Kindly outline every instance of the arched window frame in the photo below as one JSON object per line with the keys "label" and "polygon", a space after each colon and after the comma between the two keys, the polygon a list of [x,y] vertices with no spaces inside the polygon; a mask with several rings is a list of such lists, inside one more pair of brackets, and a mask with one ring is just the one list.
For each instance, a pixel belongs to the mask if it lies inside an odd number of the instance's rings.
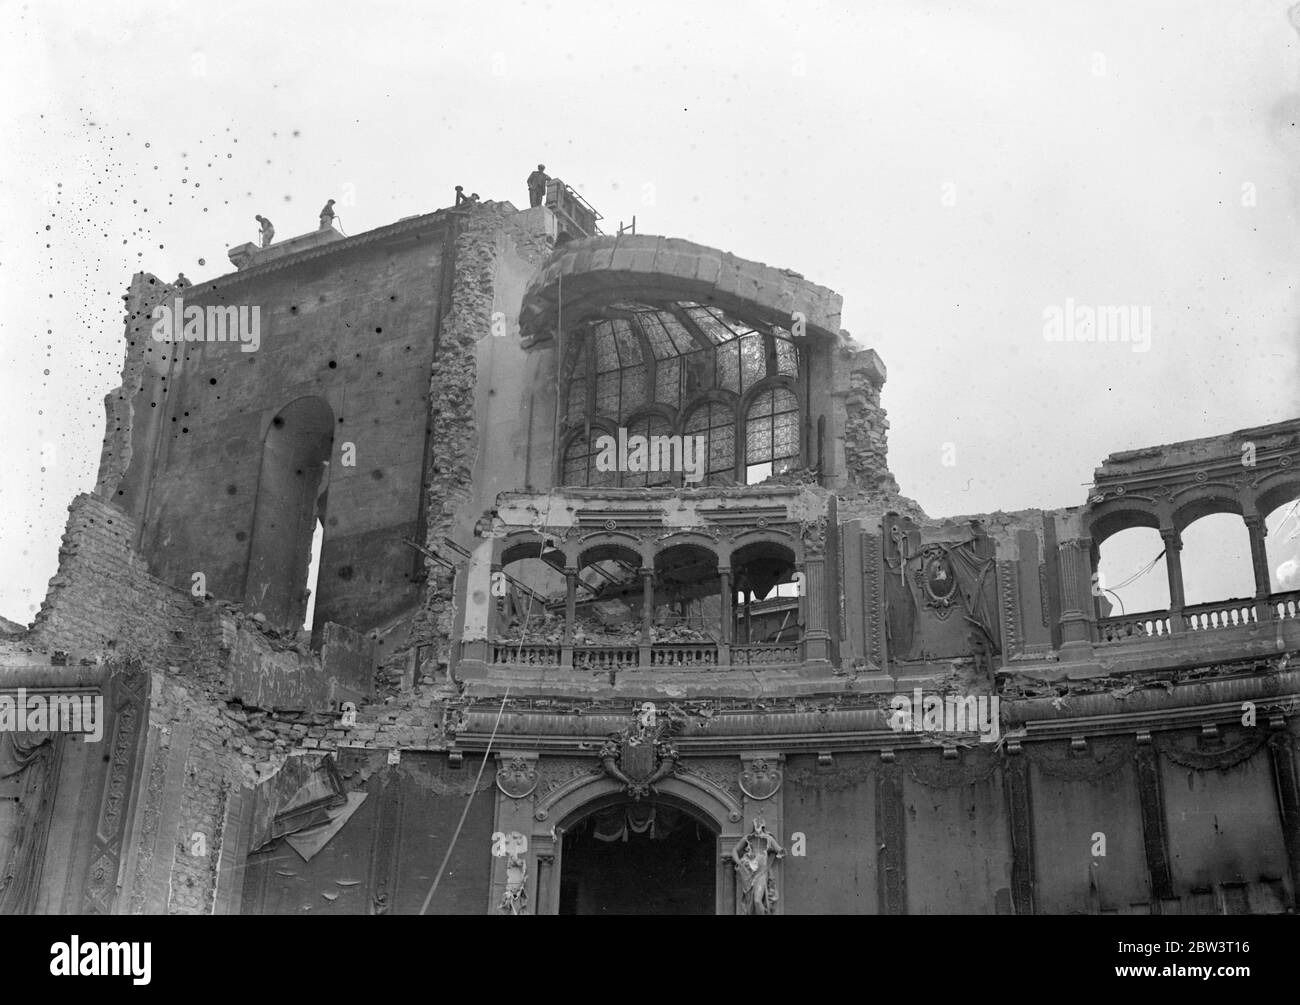
{"label": "arched window frame", "polygon": [[[563,391],[562,449],[556,458],[557,484],[564,484],[565,459],[572,443],[590,426],[593,440],[603,432],[616,437],[619,425],[627,426],[651,413],[672,417],[672,434],[686,436],[685,426],[702,405],[722,403],[731,409],[736,436],[731,476],[737,484],[745,484],[748,436],[747,419],[751,402],[764,392],[778,386],[794,394],[798,426],[794,467],[806,465],[806,402],[797,377],[807,369],[806,350],[782,329],[753,324],[705,305],[671,302],[608,306],[598,316],[579,322]],[[644,373],[643,402],[627,419],[596,412],[597,350],[594,339],[601,337],[598,326],[616,318],[630,322],[630,331],[638,341]],[[749,338],[761,339],[764,376],[756,380],[745,375],[742,340]],[[717,386],[720,379],[719,352],[736,351],[739,393]],[[660,400],[659,371],[669,364],[676,370],[675,401]],[[714,326],[731,332],[732,337],[714,344],[695,321],[707,310]],[[570,414],[571,388],[575,379],[585,380],[585,412],[580,418]],[[665,339],[672,352],[659,357],[654,346]],[[653,340],[646,326],[664,326]],[[662,315],[669,315],[676,323],[669,326]],[[623,411],[623,396],[620,383],[619,410]],[[796,370],[794,374],[780,372],[782,366]],[[679,473],[671,484],[683,484]],[[617,483],[621,487],[625,482],[620,471]],[[693,372],[690,368],[691,360],[698,355]],[[588,464],[586,486],[593,469]],[[693,387],[689,373],[698,375]]]}
{"label": "arched window frame", "polygon": [[[796,379],[782,375],[768,377],[757,383],[740,399],[738,419],[737,478],[743,484],[748,484],[747,473],[749,467],[767,463],[775,464],[777,459],[771,452],[765,461],[750,461],[748,448],[750,431],[750,412],[755,403],[764,393],[777,389],[789,391],[794,398],[796,421],[795,452],[793,456],[793,467],[797,469],[803,462],[803,430],[805,422],[805,407]],[[774,414],[779,415],[792,414],[788,411]]]}

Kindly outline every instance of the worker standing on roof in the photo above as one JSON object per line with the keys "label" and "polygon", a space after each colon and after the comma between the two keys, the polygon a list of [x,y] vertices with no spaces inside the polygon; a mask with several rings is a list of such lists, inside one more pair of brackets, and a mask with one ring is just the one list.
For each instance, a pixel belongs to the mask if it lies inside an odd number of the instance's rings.
{"label": "worker standing on roof", "polygon": [[546,187],[549,179],[545,172],[545,164],[538,164],[537,169],[528,176],[527,181],[531,207],[537,207],[542,205]]}

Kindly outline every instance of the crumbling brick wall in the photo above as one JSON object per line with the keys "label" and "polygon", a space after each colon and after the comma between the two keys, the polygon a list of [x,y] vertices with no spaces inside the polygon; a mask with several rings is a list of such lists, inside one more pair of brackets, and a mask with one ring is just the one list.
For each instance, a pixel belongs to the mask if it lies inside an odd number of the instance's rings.
{"label": "crumbling brick wall", "polygon": [[[95,493],[104,498],[116,499],[126,493],[120,486],[132,461],[135,448],[146,446],[158,419],[156,413],[141,418],[135,415],[136,399],[146,384],[165,394],[165,382],[159,379],[170,347],[154,342],[151,335],[153,323],[152,312],[155,305],[169,300],[179,290],[150,274],[141,272],[134,275],[125,299],[127,313],[124,319],[124,339],[126,346],[120,386],[105,396],[106,426]],[[135,428],[138,417],[149,430]],[[129,507],[133,499],[118,500]]]}
{"label": "crumbling brick wall", "polygon": [[69,506],[69,520],[60,546],[58,571],[51,582],[27,642],[40,647],[69,649],[84,655],[99,653],[140,656],[155,665],[165,661],[174,640],[169,628],[183,628],[187,621],[189,604],[186,596],[149,574],[142,559],[131,548],[135,528],[129,516],[97,495],[81,494]]}
{"label": "crumbling brick wall", "polygon": [[[486,203],[470,212],[456,241],[451,307],[441,326],[441,337],[430,380],[430,456],[424,488],[427,502],[426,548],[447,557],[443,538],[463,536],[481,514],[473,512],[473,471],[480,443],[475,411],[478,380],[475,346],[492,332],[492,313],[496,298],[495,279],[506,239],[513,241],[518,252],[540,263],[552,247],[549,239],[527,231],[512,219],[518,211],[508,203]],[[455,613],[454,571],[442,564],[426,558],[428,577],[422,608],[413,623],[409,647],[432,645],[431,657],[441,666],[449,665]],[[393,668],[406,658],[401,649],[389,658]]]}
{"label": "crumbling brick wall", "polygon": [[849,390],[845,397],[845,412],[844,439],[845,462],[851,483],[857,487],[892,495],[899,493],[899,487],[888,467],[887,456],[887,433],[889,426],[885,411],[881,404],[881,382],[875,378],[870,368],[864,365],[856,365],[849,372]]}

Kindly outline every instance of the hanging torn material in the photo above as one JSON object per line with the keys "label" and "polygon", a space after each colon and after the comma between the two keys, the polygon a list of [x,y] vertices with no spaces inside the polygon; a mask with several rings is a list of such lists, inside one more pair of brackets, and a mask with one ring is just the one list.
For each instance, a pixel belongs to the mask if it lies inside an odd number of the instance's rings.
{"label": "hanging torn material", "polygon": [[332,822],[332,811],[345,806],[348,798],[332,755],[313,754],[290,757],[278,773],[258,786],[250,849],[255,851],[278,838]]}

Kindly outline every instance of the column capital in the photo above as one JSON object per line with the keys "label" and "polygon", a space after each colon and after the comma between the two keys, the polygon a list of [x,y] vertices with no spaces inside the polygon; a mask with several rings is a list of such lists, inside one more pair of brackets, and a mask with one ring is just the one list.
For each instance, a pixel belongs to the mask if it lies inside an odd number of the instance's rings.
{"label": "column capital", "polygon": [[1166,549],[1180,551],[1182,547],[1181,534],[1176,528],[1161,526],[1159,530],[1160,535],[1165,545]]}

